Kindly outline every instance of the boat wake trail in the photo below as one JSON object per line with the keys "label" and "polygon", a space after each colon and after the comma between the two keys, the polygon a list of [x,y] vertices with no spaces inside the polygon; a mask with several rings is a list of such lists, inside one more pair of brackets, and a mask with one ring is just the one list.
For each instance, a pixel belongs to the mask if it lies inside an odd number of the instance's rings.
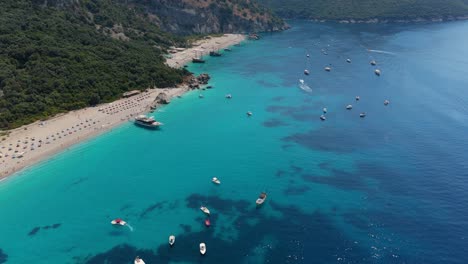
{"label": "boat wake trail", "polygon": [[299,88],[304,91],[308,93],[312,93],[312,89],[307,85],[303,79],[299,79]]}
{"label": "boat wake trail", "polygon": [[126,225],[129,229],[132,233],[134,230],[134,229],[131,225],[127,223]]}
{"label": "boat wake trail", "polygon": [[385,51],[380,50],[376,50],[368,49],[369,52],[379,53],[392,55],[396,55],[396,53]]}

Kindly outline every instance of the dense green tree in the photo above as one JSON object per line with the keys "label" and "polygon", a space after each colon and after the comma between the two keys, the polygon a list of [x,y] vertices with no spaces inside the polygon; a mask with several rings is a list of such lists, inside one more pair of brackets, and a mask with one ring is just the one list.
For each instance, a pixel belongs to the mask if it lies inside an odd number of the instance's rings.
{"label": "dense green tree", "polygon": [[[61,112],[109,101],[118,97],[125,91],[135,89],[144,89],[152,85],[163,87],[174,86],[182,81],[186,71],[173,69],[166,66],[162,54],[169,45],[185,45],[185,38],[174,38],[147,21],[127,7],[110,0],[94,0],[72,1],[60,0],[47,2],[38,0],[33,1],[23,0],[2,0],[0,4],[0,129],[13,128]],[[122,40],[110,37],[118,33],[126,38]]]}
{"label": "dense green tree", "polygon": [[292,18],[310,18],[335,20],[348,19],[360,19],[365,20],[374,18],[396,20],[403,19],[411,19],[422,18],[426,19],[455,17],[468,15],[468,0],[286,0],[257,0],[261,3],[271,8],[283,17]]}

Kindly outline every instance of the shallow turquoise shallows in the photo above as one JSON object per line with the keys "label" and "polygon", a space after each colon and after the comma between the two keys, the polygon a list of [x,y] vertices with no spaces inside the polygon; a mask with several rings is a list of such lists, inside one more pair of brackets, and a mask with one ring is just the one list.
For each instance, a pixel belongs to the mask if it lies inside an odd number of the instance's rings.
{"label": "shallow turquoise shallows", "polygon": [[[137,254],[149,264],[162,263],[468,263],[468,139],[468,22],[410,25],[340,25],[293,21],[291,30],[262,36],[261,41],[248,41],[217,58],[207,58],[207,64],[188,66],[195,73],[209,72],[213,89],[191,92],[155,112],[155,117],[166,125],[159,131],[151,131],[128,123],[101,136],[73,147],[0,183],[0,263],[132,263]],[[204,227],[205,216],[199,206],[207,206],[211,212],[211,228]],[[268,194],[265,204],[257,209],[254,201],[263,190]],[[109,222],[118,217],[127,221],[129,226],[115,227]],[[207,244],[207,255],[198,254],[201,241]],[[168,238],[173,233],[177,238],[173,248],[168,247]],[[325,106],[328,110],[323,121],[319,118]],[[212,177],[219,177],[221,185],[211,183]],[[376,60],[377,66],[370,66],[370,60]],[[348,103],[353,105],[352,110],[345,110]],[[381,77],[373,73],[380,68]],[[302,74],[307,67],[310,76]],[[232,99],[226,99],[225,94],[232,94]]]}

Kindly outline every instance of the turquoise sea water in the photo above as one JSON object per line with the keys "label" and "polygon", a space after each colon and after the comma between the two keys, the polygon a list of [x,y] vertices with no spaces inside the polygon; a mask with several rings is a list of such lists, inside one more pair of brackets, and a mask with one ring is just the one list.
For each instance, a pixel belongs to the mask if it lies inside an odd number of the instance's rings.
{"label": "turquoise sea water", "polygon": [[[130,123],[75,147],[0,183],[0,263],[131,263],[137,254],[150,263],[468,263],[468,233],[468,147],[466,137],[468,125],[468,22],[420,25],[351,25],[319,24],[295,21],[291,30],[264,36],[261,41],[248,42],[219,58],[210,58],[205,65],[192,65],[188,68],[196,73],[207,72],[212,75],[211,90],[191,92],[160,109],[155,117],[166,124],[160,131],[145,130]],[[261,191],[268,191],[268,197],[264,207],[256,209],[255,200]],[[199,209],[203,204],[211,210],[211,228],[204,227],[205,216]],[[119,216],[128,222],[132,228],[111,226],[110,221]],[[383,76],[376,77],[369,62],[376,59]],[[300,90],[298,79],[303,79],[312,89],[311,93]],[[202,257],[198,252],[199,242],[207,243],[207,255]],[[170,234],[176,235],[176,245],[170,249],[166,243]],[[328,108],[327,121],[319,121],[323,106]],[[216,176],[222,181],[218,187],[209,181]],[[303,76],[304,66],[309,67],[310,76]],[[228,92],[234,97],[230,100],[223,98]],[[351,111],[344,109],[347,104],[354,104]],[[359,112],[367,112],[366,118],[359,118]],[[325,72],[323,68],[330,65],[333,71]],[[383,106],[384,99],[390,100],[390,106]],[[246,117],[247,111],[253,111],[253,117]],[[306,53],[310,54],[310,63],[306,63]]]}

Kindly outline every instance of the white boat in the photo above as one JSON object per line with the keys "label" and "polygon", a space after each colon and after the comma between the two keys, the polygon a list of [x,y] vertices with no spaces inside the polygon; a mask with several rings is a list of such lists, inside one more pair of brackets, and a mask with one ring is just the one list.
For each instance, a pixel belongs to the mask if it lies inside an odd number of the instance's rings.
{"label": "white boat", "polygon": [[208,208],[203,206],[199,208],[201,209],[200,210],[204,212],[205,214],[210,215],[210,212]]}
{"label": "white boat", "polygon": [[323,108],[323,113],[327,113],[327,108]]}
{"label": "white boat", "polygon": [[309,75],[311,73],[306,69],[305,68],[304,73],[305,75]]}
{"label": "white boat", "polygon": [[249,110],[246,114],[249,116],[252,116],[252,112],[250,111]]}
{"label": "white boat", "polygon": [[377,64],[375,60],[371,60],[370,63],[373,67],[374,66]]}
{"label": "white boat", "polygon": [[139,116],[135,117],[135,124],[138,125],[145,127],[153,128],[157,128],[162,125],[163,125],[162,123],[155,120],[154,117],[148,117],[145,115],[137,115]]}
{"label": "white boat", "polygon": [[307,85],[303,79],[299,79],[299,88],[304,91],[310,93],[312,92],[312,89]]}
{"label": "white boat", "polygon": [[113,225],[119,225],[123,226],[127,224],[125,221],[119,218],[112,220],[111,223]]}
{"label": "white boat", "polygon": [[212,182],[219,185],[221,183],[219,179],[217,177],[213,177],[212,180]]}
{"label": "white boat", "polygon": [[381,75],[381,71],[378,69],[377,69],[374,71],[377,76],[380,76]]}
{"label": "white boat", "polygon": [[384,105],[388,105],[389,103],[388,99],[387,101],[386,99],[384,102]]}
{"label": "white boat", "polygon": [[351,110],[352,109],[352,105],[348,105],[347,104],[346,109]]}
{"label": "white boat", "polygon": [[174,245],[175,241],[175,236],[174,235],[170,235],[169,238],[169,245],[172,246]]}
{"label": "white boat", "polygon": [[325,121],[326,119],[325,115],[321,115],[320,118],[322,121]]}
{"label": "white boat", "polygon": [[207,254],[206,253],[206,247],[205,243],[200,243],[199,247],[200,249],[200,253],[203,255]]}
{"label": "white boat", "polygon": [[257,206],[259,206],[263,204],[267,197],[267,196],[266,192],[262,192],[259,196],[257,200],[256,201]]}
{"label": "white boat", "polygon": [[360,96],[356,96],[355,99],[357,101],[361,100],[360,99]]}
{"label": "white boat", "polygon": [[142,259],[137,256],[134,261],[134,264],[144,264],[146,263],[142,260],[144,259]]}
{"label": "white boat", "polygon": [[201,94],[200,93],[199,98],[204,98],[203,94]]}
{"label": "white boat", "polygon": [[230,99],[232,98],[232,95],[231,94],[227,94],[225,97],[225,98]]}
{"label": "white boat", "polygon": [[360,117],[363,118],[367,115],[365,114],[367,113],[363,112],[361,114],[360,112]]}
{"label": "white boat", "polygon": [[345,60],[349,63],[351,63],[351,59],[347,58],[349,59]]}
{"label": "white boat", "polygon": [[331,71],[331,67],[327,67],[323,68],[326,69],[324,70],[330,72]]}

